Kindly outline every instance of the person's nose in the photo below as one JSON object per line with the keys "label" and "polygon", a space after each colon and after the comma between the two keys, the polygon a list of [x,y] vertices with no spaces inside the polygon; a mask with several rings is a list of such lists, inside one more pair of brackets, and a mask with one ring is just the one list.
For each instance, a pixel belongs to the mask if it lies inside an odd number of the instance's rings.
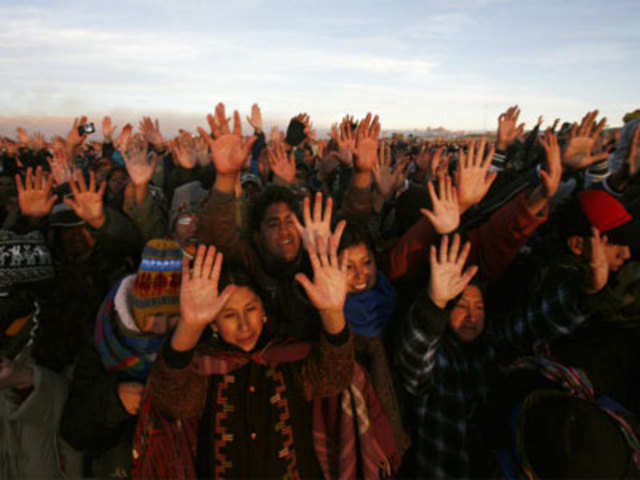
{"label": "person's nose", "polygon": [[250,314],[246,313],[242,315],[241,314],[238,327],[241,332],[247,331],[249,328],[249,315]]}

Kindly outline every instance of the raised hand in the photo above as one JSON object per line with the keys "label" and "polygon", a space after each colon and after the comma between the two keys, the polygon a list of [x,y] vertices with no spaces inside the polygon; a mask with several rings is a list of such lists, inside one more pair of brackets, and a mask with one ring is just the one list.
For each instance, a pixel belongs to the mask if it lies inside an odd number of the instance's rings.
{"label": "raised hand", "polygon": [[580,125],[574,123],[565,149],[562,155],[562,163],[566,168],[575,169],[581,169],[589,166],[608,157],[608,152],[593,153],[594,146],[606,123],[606,117],[596,124],[595,121],[599,111],[595,110],[588,113],[584,116]]}
{"label": "raised hand", "polygon": [[[195,146],[195,142],[188,132],[183,132],[171,144],[171,150],[173,155],[179,166],[185,169],[193,169],[197,162],[197,152]],[[206,142],[202,140],[204,142],[206,147]]]}
{"label": "raised hand", "polygon": [[132,183],[136,187],[146,186],[150,181],[153,175],[155,169],[157,157],[154,155],[150,162],[147,158],[148,143],[144,139],[134,138],[129,143],[126,148],[121,152],[125,163],[126,168]]}
{"label": "raised hand", "polygon": [[221,293],[218,289],[219,279],[223,261],[223,254],[213,246],[200,245],[197,249],[192,269],[189,265],[190,260],[185,254],[183,258],[182,277],[180,295],[180,308],[181,316],[179,324],[201,331],[215,319],[226,303],[236,287],[232,285],[227,286]]}
{"label": "raised hand", "polygon": [[438,195],[436,194],[432,181],[428,182],[427,186],[432,204],[432,211],[425,209],[420,210],[423,215],[429,220],[439,234],[447,234],[453,232],[458,228],[460,221],[460,208],[458,202],[458,197],[456,189],[452,184],[451,178],[448,175],[439,177],[438,182],[439,182]]}
{"label": "raised hand", "polygon": [[[328,248],[331,238],[340,238],[346,225],[346,221],[342,220],[336,226],[335,232],[331,233],[331,223],[333,202],[330,196],[326,201],[323,215],[323,196],[321,192],[316,193],[312,217],[310,206],[310,197],[305,197],[303,204],[303,214],[304,226],[295,218],[296,227],[302,238],[303,242],[308,243],[315,243],[319,237],[323,240],[324,248]],[[317,249],[321,249],[318,245]]]}
{"label": "raised hand", "polygon": [[306,137],[307,137],[311,138],[313,130],[309,115],[306,113],[301,113],[295,117],[293,118],[296,120],[302,123],[305,127],[303,131]]}
{"label": "raised hand", "polygon": [[273,143],[284,143],[285,141],[285,136],[283,132],[279,130],[275,125],[271,130],[270,133],[270,138]]}
{"label": "raised hand", "polygon": [[257,137],[253,136],[249,137],[246,141],[243,142],[240,118],[238,111],[234,111],[234,127],[232,133],[229,128],[229,120],[225,116],[225,108],[223,103],[219,103],[216,108],[216,117],[209,121],[215,140],[210,137],[203,128],[198,128],[198,132],[207,143],[211,152],[211,156],[218,174],[227,175],[234,175],[243,168],[250,153],[251,147]]}
{"label": "raised hand", "polygon": [[488,173],[495,149],[492,145],[483,160],[483,155],[487,141],[483,138],[480,143],[476,151],[475,148],[475,142],[471,141],[468,146],[468,152],[465,154],[462,149],[459,152],[459,159],[455,176],[458,195],[458,200],[460,207],[462,213],[473,205],[481,201],[487,193],[497,176],[497,172]]}
{"label": "raised hand", "polygon": [[597,228],[592,227],[592,236],[590,240],[590,248],[588,249],[587,256],[590,266],[590,270],[585,289],[585,293],[590,294],[594,294],[600,291],[607,284],[610,270],[605,251],[605,247],[608,242],[607,236],[601,237]]}
{"label": "raised hand", "polygon": [[378,116],[376,115],[371,122],[371,113],[368,113],[364,120],[360,122],[357,130],[356,139],[356,160],[355,165],[358,170],[362,172],[368,172],[372,171],[374,165],[375,165],[378,147],[378,137],[381,129]]}
{"label": "raised hand", "polygon": [[194,138],[193,138],[195,154],[197,163],[202,167],[207,166],[210,162],[209,152],[209,148],[206,140],[199,136]]}
{"label": "raised hand", "polygon": [[139,129],[144,137],[146,141],[152,144],[156,150],[162,150],[165,144],[164,139],[160,131],[158,118],[153,123],[150,117],[144,117],[139,123]]}
{"label": "raised hand", "polygon": [[34,218],[42,218],[49,214],[57,199],[57,195],[52,195],[53,183],[52,175],[45,179],[42,167],[37,166],[34,177],[32,167],[27,168],[26,176],[24,186],[19,175],[15,176],[19,208],[23,215]]}
{"label": "raised hand", "polygon": [[18,142],[23,146],[27,146],[29,142],[29,135],[26,129],[25,129],[21,127],[17,127],[16,129]]}
{"label": "raised hand", "polygon": [[449,248],[449,236],[444,236],[441,242],[439,252],[434,245],[430,246],[430,272],[429,295],[434,304],[441,308],[445,308],[448,302],[455,298],[464,290],[478,270],[476,266],[468,267],[463,273],[463,269],[469,254],[471,246],[470,242],[467,241],[460,252],[460,237],[457,233],[453,238],[451,248]]}
{"label": "raised hand", "polygon": [[498,117],[498,125],[496,146],[498,150],[505,151],[518,137],[524,131],[524,123],[522,123],[516,127],[520,111],[519,107],[517,105],[511,107],[505,112]]}
{"label": "raised hand", "polygon": [[345,325],[343,310],[347,292],[347,266],[348,260],[345,254],[339,262],[337,251],[341,235],[341,231],[339,236],[329,238],[328,245],[324,243],[324,239],[319,235],[315,242],[304,242],[309,256],[313,271],[313,282],[303,273],[296,274],[295,278],[303,287],[314,306],[320,313],[324,328],[328,333],[335,334],[341,332]]}
{"label": "raised hand", "polygon": [[139,411],[144,391],[144,384],[137,382],[120,382],[117,387],[117,394],[125,410],[131,415],[137,415]]}
{"label": "raised hand", "polygon": [[49,164],[55,185],[58,186],[62,185],[68,182],[72,179],[73,171],[67,150],[64,148],[58,147],[54,147],[53,152],[53,157],[47,157],[47,161]]}
{"label": "raised hand", "polygon": [[72,126],[70,130],[67,135],[66,142],[70,155],[75,148],[82,144],[87,137],[87,133],[80,134],[78,128],[82,125],[87,123],[87,116],[83,116],[79,118],[75,118]]}
{"label": "raised hand", "polygon": [[113,138],[113,134],[114,134],[117,127],[114,125],[112,125],[112,121],[110,116],[104,116],[102,122],[102,129],[104,140],[104,142],[112,142]]}
{"label": "raised hand", "polygon": [[114,143],[115,148],[122,152],[127,147],[131,133],[133,129],[132,125],[127,123],[123,128],[120,134],[117,138]]}
{"label": "raised hand", "polygon": [[281,178],[285,182],[290,185],[295,182],[296,172],[296,167],[294,155],[293,153],[287,155],[285,148],[283,143],[274,143],[267,148],[267,154],[270,167],[274,174]]}
{"label": "raised hand", "polygon": [[75,171],[75,179],[70,180],[70,189],[74,198],[64,197],[64,202],[71,207],[78,216],[94,228],[98,229],[102,227],[106,219],[103,206],[103,196],[106,189],[107,183],[103,182],[99,187],[96,187],[95,175],[94,171],[90,172],[90,177],[89,188],[87,186],[81,171]]}
{"label": "raised hand", "polygon": [[560,150],[556,135],[552,133],[552,129],[547,129],[544,134],[539,140],[546,153],[546,169],[540,169],[539,174],[541,178],[543,187],[543,196],[548,199],[552,198],[556,193],[562,177],[562,166]]}
{"label": "raised hand", "polygon": [[353,163],[353,156],[355,152],[355,147],[356,141],[354,133],[352,129],[352,120],[349,116],[345,116],[341,122],[338,131],[338,127],[336,124],[332,125],[330,133],[329,132],[330,137],[334,139],[338,145],[338,154],[341,161],[351,166]]}
{"label": "raised hand", "polygon": [[[431,158],[430,165],[429,164],[431,178],[444,175],[448,170],[448,158],[444,151],[445,149],[444,147],[440,147],[436,149]],[[441,168],[441,164],[445,168]]]}
{"label": "raised hand", "polygon": [[44,135],[40,132],[35,132],[31,137],[29,144],[30,146],[33,150],[38,151],[42,150],[46,148],[46,141]]}
{"label": "raised hand", "polygon": [[384,143],[380,145],[378,159],[373,169],[373,176],[379,191],[385,200],[389,200],[393,195],[402,185],[405,179],[404,174],[404,170],[410,159],[408,156],[404,158],[396,164],[395,168],[392,172],[390,164],[391,162],[391,155],[390,146]]}
{"label": "raised hand", "polygon": [[261,114],[261,110],[257,104],[253,104],[251,111],[251,116],[247,118],[248,123],[252,126],[257,133],[262,132],[263,130],[263,122]]}

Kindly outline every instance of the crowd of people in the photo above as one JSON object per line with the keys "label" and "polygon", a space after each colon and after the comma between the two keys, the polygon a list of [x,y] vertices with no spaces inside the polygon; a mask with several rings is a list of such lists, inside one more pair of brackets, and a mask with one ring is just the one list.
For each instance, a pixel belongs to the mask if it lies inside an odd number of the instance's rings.
{"label": "crowd of people", "polygon": [[229,118],[221,102],[196,134],[182,130],[170,139],[150,117],[118,129],[107,116],[102,121],[103,142],[90,141],[87,117],[76,118],[65,139],[17,129],[17,138],[0,138],[0,479],[31,478],[364,478],[640,478],[640,348],[640,173],[640,110],[626,115],[623,128],[609,128],[596,110],[577,121],[525,129],[517,105],[500,114],[495,136],[437,139],[396,136],[382,138],[379,116],[345,117],[321,140],[306,113],[293,117],[286,130],[265,131],[259,106],[253,105],[244,134],[238,111]]}

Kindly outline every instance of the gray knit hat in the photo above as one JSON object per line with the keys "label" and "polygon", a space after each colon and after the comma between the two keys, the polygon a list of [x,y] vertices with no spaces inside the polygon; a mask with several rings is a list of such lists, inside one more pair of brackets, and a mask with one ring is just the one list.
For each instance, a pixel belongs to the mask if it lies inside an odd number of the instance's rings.
{"label": "gray knit hat", "polygon": [[169,227],[172,232],[175,226],[175,222],[180,214],[199,213],[203,202],[207,195],[207,191],[203,189],[199,181],[193,181],[176,188],[173,195],[169,217]]}
{"label": "gray knit hat", "polygon": [[5,289],[12,286],[54,279],[55,274],[52,256],[40,232],[34,231],[22,236],[7,230],[0,230],[0,289]]}
{"label": "gray knit hat", "polygon": [[53,208],[49,217],[49,225],[52,227],[72,227],[84,225],[85,221],[78,217],[74,210],[71,207],[64,203],[58,203]]}

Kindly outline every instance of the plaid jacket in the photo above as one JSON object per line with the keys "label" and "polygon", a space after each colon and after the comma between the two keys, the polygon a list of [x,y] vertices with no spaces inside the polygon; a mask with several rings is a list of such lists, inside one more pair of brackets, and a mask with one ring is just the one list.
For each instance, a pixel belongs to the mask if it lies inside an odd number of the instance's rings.
{"label": "plaid jacket", "polygon": [[413,396],[417,427],[416,447],[418,475],[430,478],[463,478],[469,476],[469,456],[467,450],[468,421],[478,403],[486,398],[491,380],[504,353],[530,352],[533,345],[537,340],[552,338],[569,333],[587,319],[579,305],[580,294],[575,283],[554,284],[549,282],[543,291],[530,297],[528,303],[512,313],[510,317],[493,325],[487,322],[484,334],[471,344],[463,344],[447,329],[449,312],[434,305],[424,290],[410,309],[408,318],[403,326],[401,346],[397,358],[404,387]]}

